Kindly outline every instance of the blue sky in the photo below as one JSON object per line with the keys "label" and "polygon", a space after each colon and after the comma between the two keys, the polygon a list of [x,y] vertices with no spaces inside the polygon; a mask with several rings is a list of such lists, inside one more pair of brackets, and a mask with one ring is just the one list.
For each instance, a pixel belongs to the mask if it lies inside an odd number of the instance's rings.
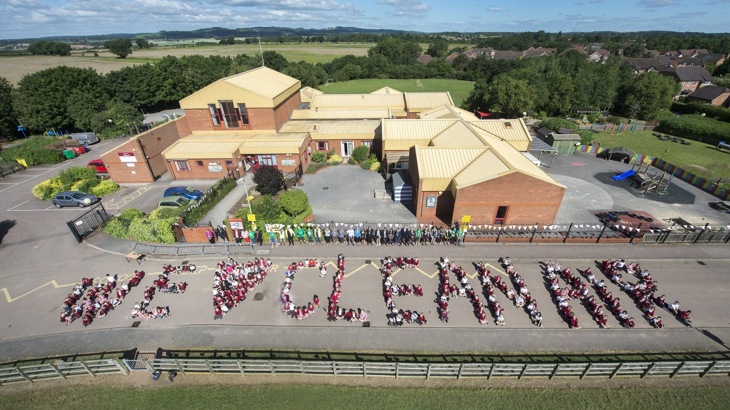
{"label": "blue sky", "polygon": [[337,26],[353,26],[365,28],[388,28],[429,32],[448,31],[470,32],[479,31],[531,31],[544,30],[548,32],[593,31],[637,31],[656,30],[718,32],[729,32],[730,0],[497,0],[489,1],[467,0],[195,0],[191,1],[153,0],[110,1],[106,0],[0,0],[0,38],[29,38],[60,35],[86,35],[118,33],[156,32],[162,30],[188,30],[215,26],[233,28],[259,26],[322,28]]}

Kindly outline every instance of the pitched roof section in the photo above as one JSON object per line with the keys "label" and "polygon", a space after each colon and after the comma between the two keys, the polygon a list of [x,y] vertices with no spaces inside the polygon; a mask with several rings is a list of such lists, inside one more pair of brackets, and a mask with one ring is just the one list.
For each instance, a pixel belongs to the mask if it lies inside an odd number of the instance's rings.
{"label": "pitched roof section", "polygon": [[431,140],[430,145],[437,147],[484,147],[484,141],[471,131],[466,124],[456,120],[454,123],[436,136]]}
{"label": "pitched roof section", "polygon": [[300,81],[266,67],[261,67],[218,80],[180,100],[180,106],[184,109],[207,109],[208,105],[224,100],[231,100],[235,103],[244,103],[250,108],[274,108],[299,91],[301,85]]}
{"label": "pitched roof section", "polygon": [[696,66],[680,66],[675,68],[670,68],[661,72],[664,73],[671,74],[680,81],[685,82],[692,82],[696,81],[703,82],[709,82],[713,81],[713,77],[711,75],[707,70],[702,67]]}
{"label": "pitched roof section", "polygon": [[392,88],[388,86],[385,86],[371,92],[370,94],[395,94],[399,95],[404,93],[396,89]]}
{"label": "pitched roof section", "polygon": [[307,86],[300,89],[301,102],[311,102],[312,99],[314,95],[319,95],[323,94],[323,92],[319,90],[312,87]]}
{"label": "pitched roof section", "polygon": [[310,110],[298,109],[293,111],[291,119],[296,121],[301,120],[352,120],[369,119],[378,120],[384,118],[392,118],[393,116],[392,110],[387,108],[378,108],[374,109],[344,110]]}
{"label": "pitched roof section", "polygon": [[454,177],[454,182],[457,189],[473,185],[488,180],[492,179],[512,171],[491,149],[486,150]]}
{"label": "pitched roof section", "polygon": [[217,141],[214,143],[203,141],[186,141],[187,137],[177,141],[168,148],[163,151],[163,155],[166,160],[210,159],[216,159],[231,158],[242,142],[233,140],[223,141]]}
{"label": "pitched roof section", "polygon": [[730,89],[719,86],[711,85],[709,86],[702,87],[697,90],[689,95],[688,97],[710,101],[711,101],[725,93],[730,92]]}
{"label": "pitched roof section", "polygon": [[418,118],[423,119],[450,119],[461,118],[470,121],[479,119],[473,113],[454,106],[445,105],[438,107],[425,111],[418,114]]}
{"label": "pitched roof section", "polygon": [[[438,135],[450,126],[454,124],[456,120],[445,119],[439,120],[396,119],[397,120],[384,119],[383,122],[383,130],[388,126],[387,140],[420,140],[427,139],[429,140]],[[386,140],[384,130],[384,144]]]}
{"label": "pitched roof section", "polygon": [[415,150],[417,158],[418,174],[420,178],[427,179],[447,179],[450,181],[459,172],[481,154],[485,151],[485,147],[465,148],[420,147],[416,146]]}
{"label": "pitched roof section", "polygon": [[390,108],[396,110],[405,110],[405,102],[402,94],[324,94],[315,96],[310,104],[310,109],[341,109],[381,109]]}
{"label": "pitched roof section", "polygon": [[373,139],[375,135],[377,128],[380,127],[381,122],[377,120],[361,120],[359,121],[291,121],[285,124],[279,131],[281,133],[309,133],[313,139],[331,139],[354,138]]}
{"label": "pitched roof section", "polygon": [[442,106],[453,106],[454,104],[449,92],[419,92],[415,93],[404,93],[406,108],[409,112],[416,112],[423,111]]}

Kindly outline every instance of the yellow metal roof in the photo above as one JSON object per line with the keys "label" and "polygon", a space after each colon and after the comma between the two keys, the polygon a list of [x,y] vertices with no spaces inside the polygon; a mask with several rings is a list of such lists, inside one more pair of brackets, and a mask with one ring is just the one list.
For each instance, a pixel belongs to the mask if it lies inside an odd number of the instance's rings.
{"label": "yellow metal roof", "polygon": [[488,142],[492,151],[511,169],[555,185],[565,188],[565,186],[557,182],[541,169],[533,163],[519,151],[516,149],[507,141],[493,139]]}
{"label": "yellow metal roof", "polygon": [[300,89],[301,102],[311,102],[312,99],[314,95],[319,95],[323,94],[323,92],[319,90],[312,87],[307,86]]}
{"label": "yellow metal roof", "polygon": [[218,80],[180,100],[180,108],[185,109],[207,109],[209,104],[219,105],[219,101],[232,101],[236,104],[245,103],[248,108],[274,108],[291,96],[298,92],[301,87],[301,81],[265,67],[264,66]]}
{"label": "yellow metal roof", "polygon": [[383,140],[415,140],[430,139],[436,136],[455,123],[455,120],[430,120],[408,119],[383,119]]}
{"label": "yellow metal roof", "polygon": [[467,126],[461,122],[453,122],[451,125],[431,140],[429,145],[437,147],[484,147],[484,142],[479,137],[469,130]]}
{"label": "yellow metal roof", "polygon": [[336,119],[345,120],[372,119],[391,118],[393,115],[391,110],[387,108],[378,108],[374,109],[344,110],[326,109],[328,110],[308,110],[298,109],[293,111],[291,118],[291,120],[315,120],[319,119],[324,120],[332,120]]}
{"label": "yellow metal roof", "polygon": [[405,109],[405,103],[403,95],[393,94],[324,94],[315,96],[310,104],[310,109],[352,109],[381,108]]}
{"label": "yellow metal roof", "polygon": [[524,141],[531,142],[532,138],[528,130],[526,125],[522,119],[494,119],[490,120],[484,120],[468,121],[469,124],[480,129],[485,131],[495,137],[510,141]]}
{"label": "yellow metal roof", "polygon": [[260,134],[250,139],[246,140],[240,144],[239,150],[242,155],[261,154],[298,154],[301,148],[307,141],[309,135],[302,133],[291,133],[289,134]]}
{"label": "yellow metal roof", "polygon": [[418,118],[425,119],[451,119],[462,118],[468,121],[474,121],[478,119],[474,114],[470,112],[457,107],[444,105],[444,106],[437,107],[430,110],[425,111],[418,113]]}
{"label": "yellow metal roof", "polygon": [[488,180],[495,178],[512,170],[490,149],[485,151],[456,175],[454,182],[456,189],[470,186]]}
{"label": "yellow metal roof", "polygon": [[451,178],[482,153],[484,152],[486,148],[451,148],[429,147],[416,147],[415,149],[418,165],[418,176],[423,179],[434,178]]}
{"label": "yellow metal roof", "polygon": [[370,94],[403,94],[403,92],[387,86],[385,86],[371,92]]}
{"label": "yellow metal roof", "polygon": [[279,131],[280,133],[297,132],[308,132],[313,139],[330,139],[357,138],[370,139],[374,138],[377,128],[380,127],[380,121],[376,120],[356,120],[352,121],[291,121],[283,125]]}
{"label": "yellow metal roof", "polygon": [[186,138],[176,141],[176,142],[162,152],[163,156],[167,160],[209,159],[231,159],[241,143],[240,141],[219,141],[214,143],[207,141],[196,141]]}
{"label": "yellow metal roof", "polygon": [[418,92],[414,93],[404,93],[406,108],[409,112],[429,110],[436,107],[445,106],[453,106],[454,104],[449,92]]}

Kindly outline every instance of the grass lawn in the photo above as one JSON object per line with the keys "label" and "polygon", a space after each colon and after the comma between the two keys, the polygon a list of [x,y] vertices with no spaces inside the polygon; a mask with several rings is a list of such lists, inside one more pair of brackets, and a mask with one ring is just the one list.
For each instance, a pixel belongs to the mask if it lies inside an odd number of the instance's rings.
{"label": "grass lawn", "polygon": [[369,93],[384,86],[388,86],[403,92],[436,92],[449,91],[454,102],[459,107],[472,90],[475,82],[457,80],[443,79],[421,79],[422,87],[417,87],[416,80],[408,79],[363,79],[327,84],[319,87],[324,93],[339,94],[345,94],[352,93],[356,94]]}
{"label": "grass lawn", "polygon": [[693,173],[697,175],[711,179],[730,179],[730,154],[726,151],[718,151],[715,146],[695,141],[688,140],[692,145],[683,145],[670,141],[661,141],[649,131],[638,131],[615,135],[611,135],[607,133],[600,133],[595,135],[594,142],[600,142],[602,147],[614,147],[621,146],[626,147],[638,153],[662,158],[666,161]]}
{"label": "grass lawn", "polygon": [[[229,408],[272,409],[294,408],[301,409],[444,409],[520,408],[525,409],[583,408],[598,409],[636,408],[676,409],[698,408],[707,409],[725,409],[730,401],[730,390],[725,386],[684,386],[680,388],[669,388],[656,385],[648,387],[576,388],[547,387],[552,382],[545,382],[546,387],[538,388],[451,387],[444,388],[382,387],[358,387],[335,385],[277,385],[231,386],[209,385],[192,386],[170,385],[163,376],[154,388],[140,388],[129,386],[101,387],[73,386],[27,389],[3,393],[0,397],[0,408],[27,408],[40,409],[93,408],[102,403],[105,409],[157,409],[188,408],[225,409]],[[490,382],[484,381],[486,387]]]}

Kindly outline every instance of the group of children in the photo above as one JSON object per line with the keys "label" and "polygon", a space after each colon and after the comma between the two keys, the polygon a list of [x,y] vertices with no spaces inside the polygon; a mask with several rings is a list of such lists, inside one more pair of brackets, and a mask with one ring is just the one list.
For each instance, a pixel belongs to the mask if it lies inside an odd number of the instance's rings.
{"label": "group of children", "polygon": [[253,261],[249,261],[245,263],[239,263],[231,258],[226,261],[220,261],[217,265],[214,275],[212,288],[213,298],[214,319],[219,320],[234,307],[246,298],[247,293],[255,289],[265,279],[272,264],[271,260],[257,257]]}
{"label": "group of children", "polygon": [[423,297],[423,287],[419,284],[407,285],[409,284],[398,285],[393,283],[392,275],[395,268],[418,267],[418,258],[406,258],[400,257],[395,260],[389,256],[381,260],[381,265],[380,270],[382,278],[382,290],[383,296],[388,312],[386,315],[389,326],[401,326],[405,323],[410,323],[422,325],[428,323],[424,313],[416,311],[398,309],[393,299],[394,296],[405,296],[412,295],[419,297]]}
{"label": "group of children", "polygon": [[[117,275],[112,276],[108,274],[99,282],[94,284],[94,278],[83,278],[81,283],[74,286],[72,291],[64,301],[59,321],[67,325],[80,318],[85,327],[91,324],[95,318],[101,318],[121,303],[128,293],[130,288],[136,286],[145,274],[143,271],[135,271],[135,278],[139,278],[132,284],[123,284],[120,288],[115,290],[117,286]],[[80,301],[80,305],[76,303]]]}

